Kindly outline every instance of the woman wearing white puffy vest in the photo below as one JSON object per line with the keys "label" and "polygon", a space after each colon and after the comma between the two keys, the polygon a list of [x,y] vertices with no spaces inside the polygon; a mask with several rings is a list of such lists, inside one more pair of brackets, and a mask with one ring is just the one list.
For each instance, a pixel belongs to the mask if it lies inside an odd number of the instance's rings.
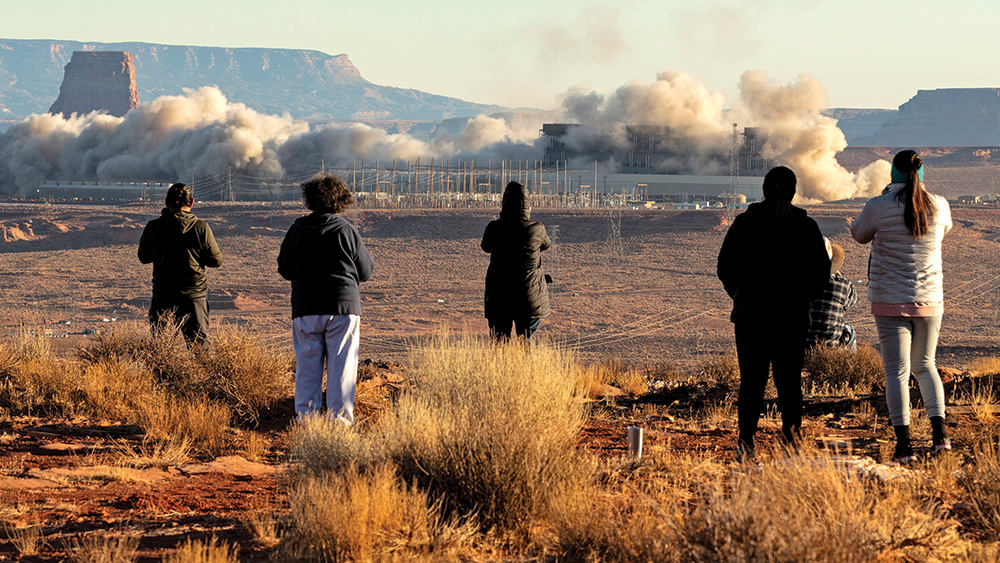
{"label": "woman wearing white puffy vest", "polygon": [[886,376],[886,398],[897,441],[894,457],[898,463],[909,463],[916,459],[910,440],[909,375],[914,372],[932,427],[933,454],[950,449],[951,443],[945,430],[945,400],[943,386],[935,364],[935,354],[943,310],[942,239],[953,226],[949,206],[943,197],[928,193],[924,186],[922,160],[914,150],[904,150],[895,155],[892,166],[892,180],[881,196],[870,199],[849,229],[859,243],[872,243],[869,271],[868,297],[875,317]]}

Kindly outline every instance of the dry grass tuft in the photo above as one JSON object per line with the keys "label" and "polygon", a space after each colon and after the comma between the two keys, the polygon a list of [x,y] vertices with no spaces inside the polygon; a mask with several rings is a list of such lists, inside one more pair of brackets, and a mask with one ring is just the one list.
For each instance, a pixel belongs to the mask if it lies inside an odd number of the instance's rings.
{"label": "dry grass tuft", "polygon": [[438,552],[455,547],[457,538],[469,538],[471,530],[444,524],[438,517],[438,508],[429,505],[427,494],[405,484],[396,475],[391,465],[381,464],[366,472],[352,464],[340,472],[320,477],[308,477],[294,484],[289,494],[294,525],[285,539],[286,552],[294,557],[317,560],[365,562],[387,560],[392,556],[405,556],[412,553]]}
{"label": "dry grass tuft", "polygon": [[198,363],[204,368],[209,386],[209,395],[229,406],[237,420],[245,425],[256,426],[262,415],[266,413],[282,398],[292,394],[294,382],[294,358],[288,354],[271,351],[250,335],[233,327],[222,327],[213,333],[210,347],[207,353],[198,356]]}
{"label": "dry grass tuft", "polygon": [[995,409],[997,402],[997,397],[992,385],[992,381],[987,382],[981,380],[979,384],[974,384],[971,392],[968,398],[974,417],[980,422],[989,422],[995,419]]}
{"label": "dry grass tuft", "polygon": [[401,396],[395,417],[386,423],[385,446],[389,458],[397,464],[405,481],[415,480],[443,502],[446,513],[459,518],[475,512],[485,529],[515,530],[527,525],[533,518],[546,511],[549,503],[573,482],[585,478],[576,449],[576,437],[583,420],[581,407],[573,394],[574,374],[580,369],[567,352],[541,345],[529,346],[518,345],[494,346],[468,338],[439,337],[412,351],[412,372],[419,383],[416,391]]}
{"label": "dry grass tuft", "polygon": [[134,535],[112,534],[101,533],[74,539],[71,545],[70,554],[70,560],[76,563],[130,563],[135,561],[135,554],[139,544],[140,538]]}
{"label": "dry grass tuft", "polygon": [[671,523],[677,529],[679,560],[782,561],[827,561],[950,560],[964,553],[966,544],[959,538],[955,522],[947,519],[935,505],[904,485],[886,487],[883,491],[851,478],[831,460],[821,456],[813,458],[793,458],[764,466],[760,471],[737,476],[732,483],[714,486],[690,512]]}
{"label": "dry grass tuft", "polygon": [[884,368],[879,354],[873,347],[862,344],[854,355],[847,349],[840,347],[817,346],[807,352],[804,368],[810,375],[814,384],[824,384],[834,389],[843,389],[866,394],[884,386]]}
{"label": "dry grass tuft", "polygon": [[494,346],[472,338],[442,337],[435,338],[412,351],[412,370],[417,386],[401,395],[394,411],[368,433],[317,417],[292,427],[291,457],[302,476],[318,477],[354,464],[367,471],[387,461],[395,465],[404,482],[417,484],[433,498],[440,498],[444,514],[451,518],[463,518],[475,512],[484,529],[523,530],[537,515],[544,513],[551,501],[576,480],[587,478],[576,449],[576,436],[582,422],[582,408],[574,393],[581,369],[566,352],[543,345],[529,346],[518,345]]}
{"label": "dry grass tuft", "polygon": [[24,527],[14,527],[4,523],[3,528],[4,535],[16,550],[19,556],[23,557],[38,554],[40,549],[45,545],[42,530],[42,526],[38,524]]}
{"label": "dry grass tuft", "polygon": [[208,540],[194,540],[189,538],[174,552],[168,555],[163,559],[164,563],[237,563],[239,560],[237,556],[238,549],[224,541],[220,542],[214,536]]}
{"label": "dry grass tuft", "polygon": [[710,386],[723,386],[731,388],[735,388],[739,386],[740,373],[737,354],[734,348],[722,354],[710,354],[705,356],[702,360],[699,367],[699,379],[706,384]]}
{"label": "dry grass tuft", "polygon": [[222,452],[226,439],[226,431],[231,419],[231,413],[228,407],[203,397],[194,396],[189,398],[184,397],[164,398],[162,400],[144,405],[138,415],[137,423],[142,426],[149,438],[168,442],[172,440],[186,439],[199,449],[211,455],[216,455]]}
{"label": "dry grass tuft", "polygon": [[996,357],[981,357],[971,361],[966,368],[971,373],[983,375],[993,375],[1000,374],[1000,358]]}
{"label": "dry grass tuft", "polygon": [[976,432],[978,440],[970,444],[976,463],[967,465],[959,474],[958,483],[968,494],[989,534],[990,539],[994,541],[1000,540],[1000,426],[993,424],[984,431]]}

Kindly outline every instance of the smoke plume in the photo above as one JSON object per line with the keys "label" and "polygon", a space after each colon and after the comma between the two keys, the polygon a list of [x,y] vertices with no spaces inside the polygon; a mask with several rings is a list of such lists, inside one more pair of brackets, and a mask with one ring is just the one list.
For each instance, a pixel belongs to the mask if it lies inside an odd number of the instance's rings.
{"label": "smoke plume", "polygon": [[183,95],[162,97],[142,105],[120,118],[98,113],[65,117],[48,114],[33,115],[11,126],[0,138],[0,192],[29,194],[46,181],[170,181],[216,175],[231,169],[259,177],[281,179],[289,170],[318,169],[322,163],[332,167],[350,167],[354,160],[438,158],[496,152],[498,158],[540,158],[541,152],[526,141],[524,132],[511,129],[502,119],[479,116],[471,119],[458,135],[441,134],[428,141],[359,124],[335,125],[311,132],[307,123],[284,116],[263,115],[239,103],[232,103],[214,86],[185,90]]}
{"label": "smoke plume", "polygon": [[825,92],[818,80],[808,76],[801,76],[794,83],[783,85],[776,84],[760,71],[748,71],[742,75],[739,87],[741,100],[750,120],[764,132],[767,139],[763,149],[764,156],[779,164],[788,166],[796,173],[799,185],[798,196],[801,201],[824,201],[876,195],[888,181],[890,164],[883,160],[870,164],[856,173],[849,172],[837,162],[836,155],[848,146],[845,137],[832,118],[822,115],[820,111],[827,107]]}
{"label": "smoke plume", "polygon": [[[543,120],[552,121],[552,115],[492,117],[481,115],[422,138],[359,124],[331,125],[312,131],[306,122],[283,116],[265,115],[227,99],[216,87],[205,87],[176,96],[165,96],[136,108],[122,118],[96,113],[80,116],[33,115],[13,125],[0,136],[0,192],[30,194],[45,181],[176,181],[216,175],[231,169],[261,178],[280,179],[317,170],[321,166],[350,168],[355,161],[436,159],[527,160],[542,159],[546,141],[537,135]],[[820,201],[876,194],[888,180],[888,163],[879,161],[853,175],[837,163],[836,156],[847,144],[835,121],[820,114],[826,106],[824,89],[815,79],[804,76],[789,84],[777,84],[757,70],[742,75],[738,107],[726,110],[726,98],[682,71],[660,73],[652,83],[635,82],[622,86],[609,96],[572,89],[561,98],[560,119],[579,124],[570,129],[564,141],[580,157],[577,165],[591,167],[598,158],[607,170],[628,165],[634,132],[649,132],[648,166],[659,172],[727,174],[733,120],[742,127],[757,126],[766,136],[763,153],[776,164],[789,165],[798,175],[800,201]]]}

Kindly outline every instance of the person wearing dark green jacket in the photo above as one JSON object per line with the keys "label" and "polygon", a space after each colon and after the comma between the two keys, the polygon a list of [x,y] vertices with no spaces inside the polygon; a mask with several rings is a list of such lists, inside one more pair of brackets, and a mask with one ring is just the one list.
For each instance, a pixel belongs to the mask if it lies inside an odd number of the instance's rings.
{"label": "person wearing dark green jacket", "polygon": [[541,252],[552,246],[543,223],[530,219],[531,204],[528,190],[520,183],[512,181],[507,186],[503,195],[500,217],[487,225],[481,244],[482,250],[491,254],[485,282],[484,309],[492,336],[499,342],[510,338],[513,326],[518,336],[530,338],[537,329],[542,318],[550,314],[547,283],[552,279],[543,272],[541,264]]}
{"label": "person wearing dark green jacket", "polygon": [[174,183],[168,190],[160,217],[147,223],[139,241],[138,258],[142,264],[153,264],[153,292],[149,314],[150,322],[155,332],[171,318],[180,324],[180,329],[188,345],[205,346],[208,338],[207,267],[221,267],[222,255],[209,225],[191,212],[194,201],[191,188],[184,184]]}

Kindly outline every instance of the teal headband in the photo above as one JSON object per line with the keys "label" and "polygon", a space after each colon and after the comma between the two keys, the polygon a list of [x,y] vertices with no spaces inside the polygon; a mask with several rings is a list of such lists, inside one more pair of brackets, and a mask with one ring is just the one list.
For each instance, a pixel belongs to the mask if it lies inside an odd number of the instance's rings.
{"label": "teal headband", "polygon": [[[905,183],[908,178],[908,174],[901,172],[893,165],[891,169],[891,179],[893,183]],[[922,164],[917,170],[918,172],[918,178],[922,183],[924,179],[924,170]]]}

